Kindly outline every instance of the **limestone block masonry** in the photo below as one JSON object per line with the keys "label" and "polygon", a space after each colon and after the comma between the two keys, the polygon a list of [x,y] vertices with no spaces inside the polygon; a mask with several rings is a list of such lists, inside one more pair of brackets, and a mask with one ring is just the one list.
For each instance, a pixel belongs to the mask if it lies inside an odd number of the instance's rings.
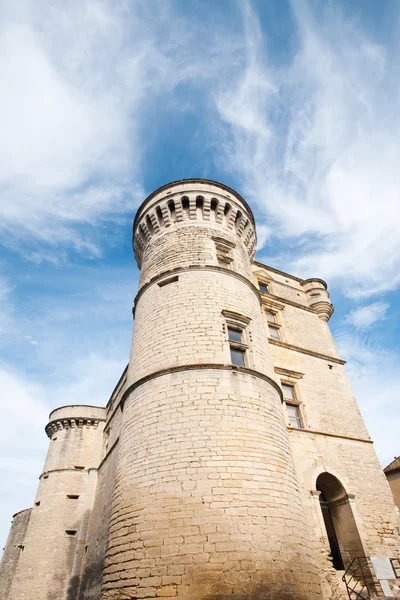
{"label": "limestone block masonry", "polygon": [[136,600],[153,598],[199,600],[345,600],[340,575],[356,556],[400,557],[398,513],[364,425],[327,324],[333,310],[325,282],[317,278],[303,280],[255,261],[256,233],[253,214],[241,195],[221,184],[200,178],[169,183],[151,194],[138,209],[133,226],[133,247],[141,275],[133,310],[135,321],[130,360],[106,407],[67,406],[52,412],[47,429],[51,442],[34,507],[15,518],[1,567],[6,581],[0,600]]}

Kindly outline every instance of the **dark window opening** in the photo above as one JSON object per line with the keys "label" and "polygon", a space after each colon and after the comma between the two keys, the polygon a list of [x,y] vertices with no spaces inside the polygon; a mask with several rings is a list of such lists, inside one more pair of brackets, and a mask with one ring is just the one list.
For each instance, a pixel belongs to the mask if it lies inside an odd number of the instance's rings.
{"label": "dark window opening", "polygon": [[265,283],[259,282],[259,290],[263,292],[267,292],[269,291],[268,289],[268,285]]}
{"label": "dark window opening", "polygon": [[146,223],[148,228],[151,234],[152,232],[153,234],[153,226],[150,219],[149,215],[147,215],[146,218]]}
{"label": "dark window opening", "polygon": [[232,364],[237,365],[235,366],[240,366],[244,367],[245,366],[245,362],[244,357],[245,351],[243,350],[238,349],[231,346],[230,348],[231,360]]}
{"label": "dark window opening", "polygon": [[182,208],[185,210],[189,210],[189,198],[187,197],[183,197],[182,200]]}
{"label": "dark window opening", "polygon": [[228,327],[228,337],[230,341],[237,342],[241,342],[242,334],[243,333],[239,330],[235,329],[231,327]]}
{"label": "dark window opening", "polygon": [[42,502],[38,501],[36,503],[35,501],[35,506],[40,506],[40,503]]}
{"label": "dark window opening", "polygon": [[65,534],[68,536],[75,536],[77,534],[77,530],[65,530]]}
{"label": "dark window opening", "polygon": [[156,209],[156,213],[158,221],[160,226],[163,225],[163,219],[162,212],[160,206],[157,206]]}
{"label": "dark window opening", "polygon": [[83,470],[86,468],[83,466],[74,466],[74,469],[79,470]]}
{"label": "dark window opening", "polygon": [[158,285],[159,287],[163,287],[179,280],[179,278],[178,276],[174,276],[169,278],[168,278],[158,282]]}
{"label": "dark window opening", "polygon": [[67,498],[70,499],[78,499],[79,497],[79,495],[73,494],[67,494]]}
{"label": "dark window opening", "polygon": [[173,200],[171,200],[168,204],[169,212],[170,210],[171,217],[175,215],[175,205]]}
{"label": "dark window opening", "polygon": [[229,203],[226,203],[224,209],[224,215],[227,216],[229,212],[230,212],[232,207],[231,206]]}

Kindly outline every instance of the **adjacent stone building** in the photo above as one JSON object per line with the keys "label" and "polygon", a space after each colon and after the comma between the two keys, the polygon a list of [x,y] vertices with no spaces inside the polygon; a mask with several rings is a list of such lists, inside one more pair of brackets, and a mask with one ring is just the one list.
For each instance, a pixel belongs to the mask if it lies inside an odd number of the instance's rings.
{"label": "adjacent stone building", "polygon": [[[134,307],[135,323],[130,360],[105,408],[80,405],[64,406],[52,412],[46,430],[51,443],[33,507],[15,516],[1,567],[0,600],[133,600],[155,598],[190,600],[337,600],[347,597],[341,578],[346,568],[366,597],[396,594],[395,570],[400,552],[397,509],[364,424],[327,324],[333,310],[324,280],[304,280],[255,261],[256,235],[253,213],[243,198],[225,185],[201,179],[187,179],[163,186],[149,196],[137,211],[133,229],[133,247],[141,275]],[[364,581],[358,570],[364,564]]]}
{"label": "adjacent stone building", "polygon": [[393,461],[383,469],[392,492],[396,506],[400,509],[400,457],[395,457]]}

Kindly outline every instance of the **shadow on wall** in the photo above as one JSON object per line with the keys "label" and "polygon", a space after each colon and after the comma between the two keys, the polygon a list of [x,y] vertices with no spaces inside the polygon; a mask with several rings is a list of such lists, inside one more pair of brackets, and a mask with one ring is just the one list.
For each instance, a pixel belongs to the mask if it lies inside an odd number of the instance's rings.
{"label": "shadow on wall", "polygon": [[[46,600],[59,600],[64,596],[68,575],[67,569],[63,570],[59,570],[55,572],[51,581],[50,584],[51,591],[48,592]],[[63,539],[64,542],[69,545],[65,554],[65,560],[62,560],[63,564],[72,566],[76,549],[77,535],[70,539]],[[75,524],[72,529],[77,530],[79,525]],[[53,562],[49,556],[50,565]]]}
{"label": "shadow on wall", "polygon": [[86,600],[97,600],[100,596],[100,591],[104,567],[104,560],[99,560],[99,561],[92,563],[89,567],[85,568],[85,572],[82,580],[82,584],[78,597],[79,582],[79,577],[77,586],[74,580],[76,578],[71,578],[70,584],[67,595],[67,600],[78,600],[78,598]]}

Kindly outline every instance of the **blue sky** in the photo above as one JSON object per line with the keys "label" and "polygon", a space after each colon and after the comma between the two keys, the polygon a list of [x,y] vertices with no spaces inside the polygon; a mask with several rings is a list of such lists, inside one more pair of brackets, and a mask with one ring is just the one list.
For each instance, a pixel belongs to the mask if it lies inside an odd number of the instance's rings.
{"label": "blue sky", "polygon": [[2,404],[2,437],[0,443],[0,538],[5,540],[12,513],[31,505],[48,444],[43,429],[50,409],[69,403],[105,404],[127,361],[133,322],[130,313],[139,275],[131,251],[131,224],[137,207],[147,194],[169,181],[190,177],[211,178],[233,187],[249,201],[256,216],[259,241],[257,259],[297,275],[327,279],[336,309],[331,326],[382,464],[400,452],[398,399],[400,250],[399,234],[400,147],[399,28],[400,6],[396,0],[339,2],[295,0],[165,0],[112,2],[105,0],[67,1],[56,7],[48,2],[21,0],[1,8],[0,55],[0,384]]}

